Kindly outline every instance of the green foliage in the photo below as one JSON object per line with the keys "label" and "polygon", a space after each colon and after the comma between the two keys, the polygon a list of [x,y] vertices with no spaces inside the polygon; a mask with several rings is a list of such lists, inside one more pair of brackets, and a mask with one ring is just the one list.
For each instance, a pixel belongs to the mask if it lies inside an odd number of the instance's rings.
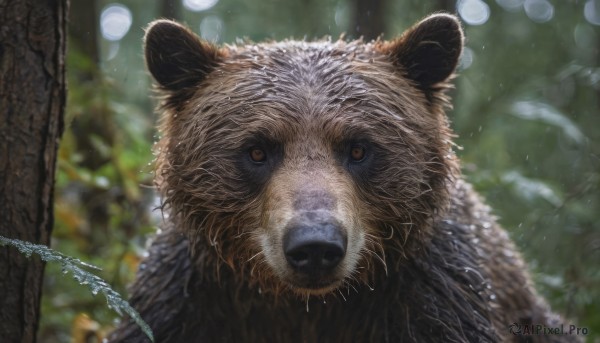
{"label": "green foliage", "polygon": [[144,333],[154,342],[153,334],[149,326],[143,320],[137,311],[130,306],[128,302],[122,299],[120,295],[116,292],[101,278],[81,268],[83,267],[98,270],[99,268],[53,250],[43,245],[39,245],[24,241],[15,239],[11,239],[0,236],[0,245],[7,245],[15,247],[29,259],[33,253],[39,255],[42,260],[48,262],[56,262],[60,264],[63,274],[71,273],[72,277],[81,285],[87,285],[94,296],[101,292],[105,296],[108,308],[112,309],[122,316],[125,311],[141,328]]}
{"label": "green foliage", "polygon": [[[589,328],[591,340],[600,339],[600,244],[600,102],[600,27],[590,24],[583,16],[584,1],[550,1],[554,7],[554,17],[544,24],[529,19],[522,8],[510,12],[496,4],[502,1],[485,0],[491,9],[489,21],[476,27],[465,24],[468,51],[473,63],[464,63],[452,94],[455,109],[448,114],[458,137],[464,174],[485,197],[526,257],[540,291],[556,310],[564,314],[578,326]],[[148,164],[152,160],[151,145],[153,138],[149,79],[145,73],[141,54],[142,28],[153,19],[161,16],[155,7],[136,0],[121,0],[132,11],[133,23],[130,31],[119,43],[100,39],[100,66],[70,47],[68,59],[69,97],[67,112],[68,129],[62,139],[59,156],[53,248],[101,266],[113,288],[122,291],[131,280],[144,249],[145,235],[153,231],[150,210],[154,201]],[[216,17],[223,25],[217,43],[234,42],[238,36],[256,40],[332,36],[336,38],[343,32],[353,32],[354,0],[303,1],[277,0],[261,1],[219,1],[213,8],[201,12],[182,11],[182,19],[199,34],[202,20]],[[50,264],[46,275],[40,337],[43,342],[65,341],[78,324],[70,324],[80,313],[86,313],[101,326],[100,332],[108,330],[113,319],[103,304],[64,283],[59,268]],[[385,38],[391,38],[428,13],[454,6],[454,1],[388,1],[385,5],[387,9]],[[114,2],[99,1],[99,8]]]}
{"label": "green foliage", "polygon": [[[597,267],[600,254],[597,243],[600,239],[600,158],[599,104],[597,100],[600,95],[598,41],[594,47],[581,43],[581,34],[597,38],[600,30],[583,19],[583,4],[577,6],[563,2],[552,2],[555,7],[554,18],[545,24],[533,23],[523,11],[510,12],[490,3],[492,12],[489,22],[481,26],[466,27],[468,45],[474,60],[469,68],[461,71],[454,97],[455,110],[449,115],[459,136],[458,143],[465,148],[460,152],[468,179],[479,189],[525,255],[539,290],[550,302],[553,307],[580,326],[589,328],[591,340],[600,338],[600,274]],[[596,55],[591,58],[590,49],[595,49]]]}
{"label": "green foliage", "polygon": [[[132,280],[144,250],[146,235],[154,232],[152,216],[154,197],[149,163],[152,159],[151,146],[154,131],[151,116],[151,104],[139,105],[130,96],[119,81],[107,76],[90,58],[71,46],[67,57],[69,89],[66,116],[67,127],[60,144],[55,196],[55,223],[52,240],[52,248],[79,259],[86,260],[103,267],[102,275],[116,291],[123,293]],[[41,342],[80,342],[75,338],[83,330],[100,342],[115,323],[115,313],[106,310],[106,304],[78,288],[74,288],[60,276],[59,266],[49,264],[45,278],[39,338]],[[79,320],[82,315],[86,316],[85,325]]]}

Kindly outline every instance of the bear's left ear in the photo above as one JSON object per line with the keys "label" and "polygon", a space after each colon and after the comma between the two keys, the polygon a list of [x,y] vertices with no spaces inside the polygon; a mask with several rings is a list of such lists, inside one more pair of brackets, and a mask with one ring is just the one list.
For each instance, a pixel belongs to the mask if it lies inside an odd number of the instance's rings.
{"label": "bear's left ear", "polygon": [[436,84],[445,81],[451,76],[455,69],[462,51],[464,36],[459,20],[455,16],[448,14],[434,14],[424,19],[406,31],[398,38],[382,46],[381,51],[390,55],[395,64],[402,68],[405,72],[407,77],[414,81],[422,89],[426,91],[434,89]]}

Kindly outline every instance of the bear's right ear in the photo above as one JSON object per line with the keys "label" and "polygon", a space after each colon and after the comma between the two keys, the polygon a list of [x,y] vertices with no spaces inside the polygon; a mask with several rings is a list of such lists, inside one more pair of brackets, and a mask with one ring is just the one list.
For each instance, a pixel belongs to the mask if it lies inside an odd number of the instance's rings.
{"label": "bear's right ear", "polygon": [[176,22],[168,20],[158,20],[151,23],[146,30],[144,41],[145,57],[147,67],[154,78],[163,89],[171,91],[177,91],[194,86],[204,79],[208,73],[215,68],[224,56],[215,46],[202,40],[189,29]]}

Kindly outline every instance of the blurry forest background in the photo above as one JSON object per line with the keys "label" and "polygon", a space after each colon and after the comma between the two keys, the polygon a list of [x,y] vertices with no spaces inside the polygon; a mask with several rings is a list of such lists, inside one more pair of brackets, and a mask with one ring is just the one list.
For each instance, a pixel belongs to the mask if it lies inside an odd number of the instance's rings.
{"label": "blurry forest background", "polygon": [[[56,219],[52,248],[104,268],[100,275],[124,295],[161,214],[152,187],[152,143],[156,140],[154,102],[150,97],[151,81],[143,66],[142,47],[143,28],[153,19],[165,17],[181,20],[206,39],[221,44],[247,38],[256,41],[291,38],[314,40],[325,36],[374,39],[381,33],[389,40],[427,14],[441,10],[458,13],[466,28],[467,41],[453,95],[455,108],[448,113],[456,133],[465,176],[483,194],[526,257],[540,292],[548,298],[554,308],[589,330],[589,341],[600,341],[600,0],[260,0],[184,0],[138,1],[71,0],[67,68],[69,93],[66,117],[67,128],[60,145],[55,209]],[[45,275],[40,333],[40,342],[96,342],[114,323],[116,314],[107,308],[105,298],[93,295],[70,278],[63,276],[59,266],[48,264]]]}

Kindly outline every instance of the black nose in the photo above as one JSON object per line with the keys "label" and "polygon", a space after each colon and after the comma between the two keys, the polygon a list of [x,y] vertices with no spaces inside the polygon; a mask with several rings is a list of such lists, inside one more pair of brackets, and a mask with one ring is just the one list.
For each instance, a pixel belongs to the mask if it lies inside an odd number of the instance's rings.
{"label": "black nose", "polygon": [[283,244],[284,252],[289,265],[299,272],[310,274],[316,274],[329,271],[336,267],[345,256],[347,240],[345,236],[337,225],[329,223],[312,223],[309,225],[299,225],[289,228],[287,233],[284,237]]}

